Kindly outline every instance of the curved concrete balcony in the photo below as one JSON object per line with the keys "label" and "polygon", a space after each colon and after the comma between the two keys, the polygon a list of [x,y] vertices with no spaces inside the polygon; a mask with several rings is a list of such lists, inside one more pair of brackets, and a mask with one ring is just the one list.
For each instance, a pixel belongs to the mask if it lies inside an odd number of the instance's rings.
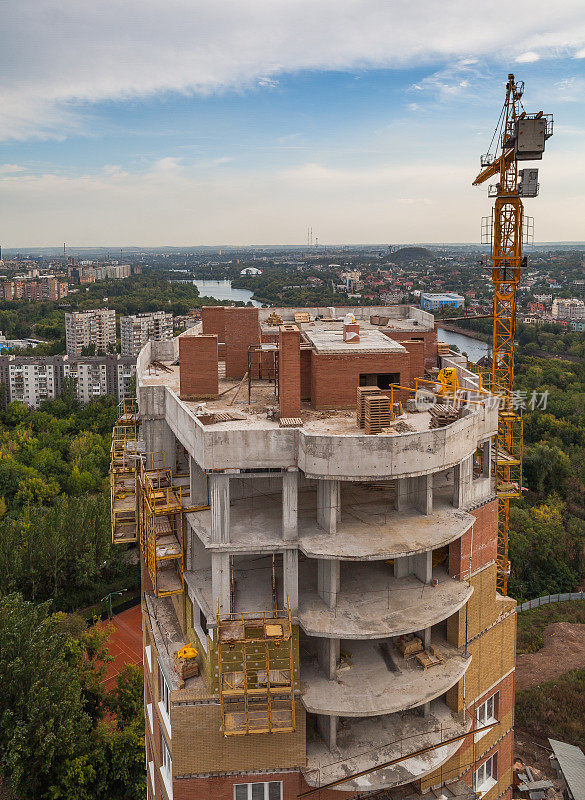
{"label": "curved concrete balcony", "polygon": [[344,782],[334,788],[341,791],[355,791],[368,792],[401,785],[421,778],[438,768],[456,753],[463,743],[464,739],[441,745],[444,741],[466,733],[471,729],[472,722],[470,718],[455,714],[442,701],[438,700],[431,705],[431,715],[425,718],[414,712],[367,718],[347,719],[337,734],[337,746],[331,751],[315,731],[311,733],[307,742],[307,765],[302,771],[309,786],[317,787],[378,766],[389,761],[406,756],[429,747],[434,747],[426,753],[408,758],[396,764]]}
{"label": "curved concrete balcony", "polygon": [[374,502],[351,508],[347,513],[344,508],[335,535],[330,535],[316,525],[308,530],[299,525],[299,549],[307,555],[316,558],[368,561],[402,557],[440,548],[458,539],[470,529],[476,519],[472,515],[454,508],[451,504],[443,502],[435,503],[433,514],[426,516],[413,509],[402,511],[388,511],[386,505]]}
{"label": "curved concrete balcony", "polygon": [[312,559],[305,562],[299,570],[299,624],[309,636],[348,639],[367,639],[386,638],[425,629],[451,616],[462,607],[472,594],[473,588],[465,582],[450,577],[444,567],[435,567],[432,576],[438,580],[438,586],[426,585],[415,577],[395,578],[391,567],[382,562],[359,563],[353,562],[341,562],[341,588],[337,595],[335,607],[330,608],[317,592],[317,562]]}
{"label": "curved concrete balcony", "polygon": [[462,678],[471,663],[471,657],[465,658],[459,650],[440,637],[433,637],[432,644],[444,662],[424,669],[414,657],[405,659],[392,642],[355,641],[342,646],[342,650],[347,649],[351,654],[338,668],[335,680],[328,680],[317,663],[316,655],[312,658],[305,648],[301,661],[301,671],[303,695],[302,699],[307,711],[317,714],[347,717],[357,717],[386,715],[415,708],[432,701],[442,695]]}

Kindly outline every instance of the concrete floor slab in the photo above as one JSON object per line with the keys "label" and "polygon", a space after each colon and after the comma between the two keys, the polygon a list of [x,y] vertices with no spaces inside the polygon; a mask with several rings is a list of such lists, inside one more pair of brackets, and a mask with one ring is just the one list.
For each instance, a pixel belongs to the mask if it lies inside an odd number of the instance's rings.
{"label": "concrete floor slab", "polygon": [[391,652],[393,661],[399,671],[390,671],[379,641],[353,641],[341,644],[341,650],[349,652],[347,658],[343,659],[335,680],[328,680],[318,665],[316,651],[311,646],[315,644],[315,640],[304,640],[301,652],[302,699],[307,711],[318,714],[348,717],[384,715],[416,708],[439,697],[460,680],[471,663],[471,658],[465,658],[460,650],[450,645],[441,636],[433,636],[432,643],[445,662],[424,670],[415,657],[405,659],[397,648],[389,640],[384,642]]}
{"label": "concrete floor slab", "polygon": [[[339,558],[343,560],[383,560],[440,548],[461,537],[472,525],[475,520],[472,515],[456,509],[442,497],[437,497],[433,515],[425,516],[413,508],[399,513],[394,508],[393,489],[375,489],[364,484],[344,483],[341,487],[342,512],[335,536],[328,535],[316,522],[316,493],[315,489],[300,491],[298,501],[298,546],[303,553],[314,558]],[[297,547],[297,542],[282,540],[282,499],[279,493],[266,493],[232,501],[230,505],[230,542],[214,544],[211,540],[211,511],[201,511],[187,515],[190,525],[204,545],[210,549],[235,553],[271,551]]]}
{"label": "concrete floor slab", "polygon": [[465,733],[472,727],[470,718],[457,715],[448,708],[444,702],[437,700],[431,706],[431,715],[426,719],[414,712],[402,714],[345,720],[337,735],[337,746],[332,752],[315,731],[308,731],[307,750],[307,766],[302,771],[308,784],[314,787],[347,777],[347,781],[335,788],[339,790],[367,792],[397,786],[420,778],[438,768],[457,752],[464,740],[437,747],[422,755],[409,758],[393,766],[378,770],[356,779],[348,779],[351,775],[431,746],[439,745],[445,740]]}
{"label": "concrete floor slab", "polygon": [[439,581],[437,586],[425,585],[415,577],[394,578],[391,566],[378,562],[363,563],[341,562],[341,587],[335,608],[329,608],[317,592],[317,562],[311,558],[299,563],[299,623],[308,635],[329,638],[364,639],[386,638],[427,628],[449,617],[465,604],[474,590],[467,583],[451,578],[442,566],[433,569],[433,576]]}

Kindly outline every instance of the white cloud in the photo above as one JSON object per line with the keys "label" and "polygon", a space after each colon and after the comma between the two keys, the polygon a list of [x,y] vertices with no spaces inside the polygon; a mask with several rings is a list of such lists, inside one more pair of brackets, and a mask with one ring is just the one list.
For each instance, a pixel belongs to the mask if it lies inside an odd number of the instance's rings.
{"label": "white cloud", "polygon": [[10,174],[17,173],[25,171],[24,167],[17,164],[6,163],[4,164],[0,164],[0,175]]}
{"label": "white cloud", "polygon": [[534,63],[540,60],[540,55],[533,51],[527,51],[516,57],[515,61],[518,63]]}
{"label": "white cloud", "polygon": [[[130,245],[269,244],[302,243],[306,234],[306,219],[310,219],[320,242],[477,241],[481,216],[489,213],[490,204],[485,193],[470,186],[475,171],[467,159],[460,159],[456,148],[437,162],[429,163],[403,158],[401,153],[378,165],[351,168],[312,161],[289,170],[271,171],[201,170],[196,161],[189,165],[172,158],[160,159],[143,172],[129,172],[111,164],[98,173],[77,175],[20,172],[0,174],[0,212],[5,230],[11,234],[3,243],[5,247],[50,245],[67,240],[86,245],[126,246]],[[575,167],[581,157],[580,143],[559,153],[552,142],[541,172],[541,196],[528,211],[536,216],[538,240],[582,239],[581,178]]]}
{"label": "white cloud", "polygon": [[[454,60],[467,69],[479,58],[521,59],[538,50],[542,58],[562,52],[585,52],[585,16],[582,12],[582,0],[557,0],[553,15],[549,5],[528,0],[494,0],[486,17],[484,6],[463,0],[412,0],[406,4],[399,0],[270,0],[171,0],[99,0],[4,0],[0,38],[0,138],[65,137],[70,131],[92,131],[87,115],[90,104],[101,101],[145,97],[171,91],[210,93],[236,88],[272,87],[285,72],[325,69],[363,69],[369,67],[398,67]],[[453,86],[455,92],[466,88]]]}

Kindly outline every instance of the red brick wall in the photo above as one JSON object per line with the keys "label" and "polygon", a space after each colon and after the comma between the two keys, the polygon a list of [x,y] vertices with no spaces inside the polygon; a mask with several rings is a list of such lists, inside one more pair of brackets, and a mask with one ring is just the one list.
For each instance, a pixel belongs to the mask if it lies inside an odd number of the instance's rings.
{"label": "red brick wall", "polygon": [[200,336],[179,336],[180,395],[181,399],[199,399],[216,397],[218,393],[218,335],[204,335]]}
{"label": "red brick wall", "polygon": [[202,320],[202,326],[203,334],[217,335],[218,339],[218,353],[221,360],[225,359],[225,307],[221,306],[203,306],[201,310]]}
{"label": "red brick wall", "polygon": [[[472,572],[489,563],[495,561],[497,553],[498,519],[498,508],[497,499],[494,500],[470,512],[476,519],[473,528],[473,541]],[[472,534],[470,530],[459,539],[449,545],[449,573],[454,577],[467,576],[469,572],[469,560]]]}
{"label": "red brick wall", "polygon": [[[410,357],[408,353],[400,354],[367,354],[329,355],[312,352],[311,369],[311,396],[312,404],[315,409],[342,408],[355,408],[360,374],[385,373],[398,373],[400,377],[400,384],[408,386],[410,381]],[[406,399],[399,396],[397,399]]]}
{"label": "red brick wall", "polygon": [[300,413],[301,387],[300,356],[300,332],[296,325],[282,325],[279,330],[279,395],[280,417],[298,417]]}
{"label": "red brick wall", "polygon": [[248,345],[258,345],[260,341],[260,331],[258,313],[258,308],[226,308],[225,313],[225,334],[226,352],[225,356],[226,370],[226,379],[236,379],[244,377],[248,369]]}
{"label": "red brick wall", "polygon": [[300,355],[300,370],[301,392],[301,400],[311,400],[311,372],[312,366],[311,349],[302,349]]}
{"label": "red brick wall", "polygon": [[[301,774],[296,772],[267,774],[261,773],[257,775],[249,774],[239,776],[228,776],[185,779],[174,779],[173,784],[173,800],[233,800],[234,794],[233,784],[273,781],[283,781],[283,800],[297,800],[298,794],[309,788]],[[316,793],[314,797],[323,800],[345,800],[355,796],[355,792],[348,792],[330,790]]]}
{"label": "red brick wall", "polygon": [[425,343],[421,341],[410,341],[404,340],[402,344],[410,354],[410,374],[411,380],[416,377],[424,377],[425,373]]}
{"label": "red brick wall", "polygon": [[424,341],[425,349],[425,365],[427,370],[437,365],[437,333],[436,328],[432,331],[395,331],[380,328],[383,333],[395,341],[402,343],[408,340],[421,339]]}

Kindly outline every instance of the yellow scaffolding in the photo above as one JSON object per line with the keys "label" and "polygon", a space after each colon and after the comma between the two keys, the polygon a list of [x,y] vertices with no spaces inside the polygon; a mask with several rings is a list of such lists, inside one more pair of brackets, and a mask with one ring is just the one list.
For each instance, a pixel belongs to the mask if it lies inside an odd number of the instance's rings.
{"label": "yellow scaffolding", "polygon": [[181,593],[183,589],[183,514],[184,510],[182,488],[173,485],[173,476],[170,469],[162,468],[149,468],[142,463],[139,481],[140,533],[142,554],[151,579],[155,596],[162,597]]}
{"label": "yellow scaffolding", "polygon": [[112,543],[117,544],[136,543],[138,534],[137,477],[137,450],[139,422],[134,401],[124,401],[118,406],[116,422],[112,432],[112,442],[110,454],[110,490]]}
{"label": "yellow scaffolding", "polygon": [[222,731],[225,736],[265,733],[290,732],[295,730],[294,665],[292,630],[290,608],[268,612],[252,612],[220,614],[218,601],[217,624],[217,644]]}

